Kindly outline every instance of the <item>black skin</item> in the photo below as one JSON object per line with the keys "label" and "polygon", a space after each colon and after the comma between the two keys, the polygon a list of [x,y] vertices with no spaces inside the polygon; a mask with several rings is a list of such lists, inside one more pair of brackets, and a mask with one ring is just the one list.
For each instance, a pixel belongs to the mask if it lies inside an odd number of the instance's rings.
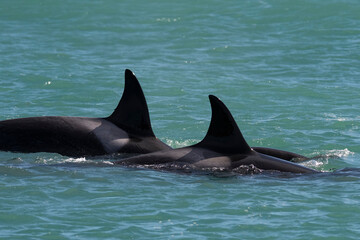
{"label": "black skin", "polygon": [[[183,169],[208,170],[221,169],[231,171],[241,166],[249,166],[251,165],[263,170],[297,173],[316,173],[318,171],[273,156],[260,153],[255,151],[247,144],[240,131],[230,112],[227,108],[219,99],[214,96],[209,96],[212,109],[212,119],[206,136],[200,143],[187,147],[171,150],[167,150],[146,154],[124,159],[113,163],[123,166],[157,168],[164,166],[171,170],[172,167],[176,170]],[[279,154],[278,149],[274,153]]]}
{"label": "black skin", "polygon": [[259,147],[252,147],[253,150],[259,153],[260,153],[271,156],[289,161],[304,161],[310,159],[304,156],[291,152],[275,149],[271,148]]}
{"label": "black skin", "polygon": [[118,153],[148,153],[156,151],[172,149],[155,137],[151,126],[149,114],[146,101],[140,85],[136,77],[130,70],[125,70],[125,88],[121,99],[115,110],[109,117],[103,118],[70,117],[52,116],[24,118],[0,121],[0,151],[24,152],[26,153],[35,152],[52,152],[75,157],[104,155]]}

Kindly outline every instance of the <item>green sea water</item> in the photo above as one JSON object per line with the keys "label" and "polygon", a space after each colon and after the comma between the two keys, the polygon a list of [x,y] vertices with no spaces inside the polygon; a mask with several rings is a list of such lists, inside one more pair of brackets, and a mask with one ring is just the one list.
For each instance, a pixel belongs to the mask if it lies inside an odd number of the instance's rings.
{"label": "green sea water", "polygon": [[282,149],[309,156],[323,156],[302,164],[325,172],[313,175],[272,174],[244,175],[184,174],[142,169],[131,169],[113,166],[107,158],[99,159],[71,158],[49,153],[28,154],[0,152],[0,239],[360,239],[360,101],[360,2],[355,0],[303,1],[284,0],[228,1],[117,1],[113,0],[79,1],[16,0],[12,1],[0,1],[0,120],[24,117],[49,115],[103,117],[110,115],[120,99],[124,85],[124,70],[128,68],[135,72],[143,88],[148,104],[154,132],[160,139],[173,147],[181,147],[197,143],[206,134],[211,114],[208,94],[216,95],[228,106],[250,146],[262,146]]}

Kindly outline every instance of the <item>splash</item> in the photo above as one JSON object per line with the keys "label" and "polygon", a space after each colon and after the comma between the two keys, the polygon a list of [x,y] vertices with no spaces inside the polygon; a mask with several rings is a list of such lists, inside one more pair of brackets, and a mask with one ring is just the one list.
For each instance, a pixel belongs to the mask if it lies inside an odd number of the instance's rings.
{"label": "splash", "polygon": [[346,148],[344,149],[340,149],[328,150],[324,153],[322,152],[318,152],[314,153],[315,157],[313,157],[313,159],[316,158],[327,158],[325,159],[334,158],[342,158],[350,156],[355,154],[356,153],[352,152]]}
{"label": "splash", "polygon": [[194,139],[190,139],[182,141],[174,140],[170,139],[166,139],[165,142],[168,145],[174,148],[180,148],[189,146],[195,144],[199,142],[199,140]]}
{"label": "splash", "polygon": [[69,158],[64,161],[66,163],[85,163],[90,161],[88,160],[84,157],[80,157],[82,158]]}
{"label": "splash", "polygon": [[328,159],[322,159],[324,160],[320,159],[312,159],[314,160],[310,160],[302,164],[304,166],[310,168],[321,169],[321,171],[323,171],[323,167],[328,164]]}
{"label": "splash", "polygon": [[259,174],[263,172],[263,170],[256,167],[252,164],[250,165],[242,165],[232,170],[235,173],[242,175],[248,175]]}
{"label": "splash", "polygon": [[66,163],[76,164],[83,165],[90,165],[88,166],[94,165],[98,166],[107,165],[114,165],[114,163],[110,161],[101,159],[102,160],[91,159],[87,159],[84,157],[80,157],[82,158],[69,158],[64,161]]}
{"label": "splash", "polygon": [[108,158],[94,159],[88,159],[84,157],[74,158],[69,158],[61,156],[46,157],[42,156],[43,157],[36,157],[35,164],[44,165],[60,165],[64,164],[70,166],[70,165],[77,166],[94,166],[92,165],[100,166],[104,165],[108,166],[109,165],[113,165],[113,161],[112,163]]}
{"label": "splash", "polygon": [[355,153],[350,151],[346,148],[342,150],[330,150],[328,154],[327,155],[328,157],[335,156],[339,157],[340,158],[347,157],[351,155],[354,155]]}

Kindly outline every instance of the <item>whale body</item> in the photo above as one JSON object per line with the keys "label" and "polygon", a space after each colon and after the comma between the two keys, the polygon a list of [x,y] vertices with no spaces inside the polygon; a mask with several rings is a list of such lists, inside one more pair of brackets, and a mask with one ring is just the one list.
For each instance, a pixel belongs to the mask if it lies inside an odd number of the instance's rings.
{"label": "whale body", "polygon": [[[124,159],[120,161],[115,161],[114,164],[124,166],[153,168],[164,167],[172,168],[181,169],[210,170],[219,169],[231,171],[242,166],[254,166],[258,169],[297,173],[313,173],[318,171],[304,166],[293,163],[287,160],[258,152],[254,150],[248,145],[230,112],[223,102],[213,95],[209,96],[212,112],[212,116],[210,125],[207,133],[204,139],[200,142],[194,145],[186,147],[170,150],[166,150],[145,154]],[[276,150],[274,154],[278,154],[280,150]]]}
{"label": "whale body", "polygon": [[162,150],[172,149],[155,137],[151,125],[149,113],[146,100],[141,87],[136,77],[128,68],[125,72],[125,85],[122,97],[115,110],[109,117],[101,118],[72,117],[60,116],[49,116],[22,118],[0,121],[0,151],[6,151],[32,153],[35,152],[51,152],[74,157],[93,156],[120,153],[147,153]]}

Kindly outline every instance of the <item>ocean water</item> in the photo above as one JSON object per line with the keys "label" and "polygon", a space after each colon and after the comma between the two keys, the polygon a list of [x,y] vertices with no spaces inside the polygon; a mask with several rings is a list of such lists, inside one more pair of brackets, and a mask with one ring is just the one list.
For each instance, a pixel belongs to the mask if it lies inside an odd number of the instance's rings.
{"label": "ocean water", "polygon": [[250,146],[262,146],[282,149],[309,156],[322,156],[301,164],[323,171],[313,175],[279,174],[230,175],[222,174],[185,174],[151,170],[116,167],[109,163],[110,158],[90,159],[83,158],[75,159],[49,153],[28,154],[0,152],[0,239],[356,239],[360,238],[360,112],[359,108],[360,74],[360,3],[354,0],[304,1],[282,0],[216,1],[117,1],[113,0],[79,1],[16,0],[0,2],[0,120],[23,117],[53,115],[96,117],[107,117],[116,106],[122,94],[124,83],[124,70],[128,68],[135,72],[142,86],[148,102],[154,132],[162,140],[173,147],[181,147],[197,143],[206,133],[211,114],[208,94],[215,94],[228,106]]}

